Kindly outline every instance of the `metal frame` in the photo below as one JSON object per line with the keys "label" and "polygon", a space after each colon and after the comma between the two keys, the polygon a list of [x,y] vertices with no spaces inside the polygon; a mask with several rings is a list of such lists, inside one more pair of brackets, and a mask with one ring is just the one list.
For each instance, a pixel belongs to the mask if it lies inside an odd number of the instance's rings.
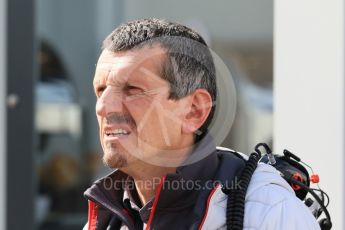
{"label": "metal frame", "polygon": [[34,229],[34,207],[35,187],[34,180],[33,129],[33,99],[34,71],[34,0],[28,0],[24,1],[16,0],[7,0],[7,39],[7,52],[6,56],[7,60],[7,102],[11,103],[7,108],[7,129],[6,184],[6,229],[11,230],[25,229],[28,230]]}
{"label": "metal frame", "polygon": [[5,104],[6,90],[6,33],[6,0],[0,0],[0,205],[1,203],[0,210],[0,230],[6,230],[6,221],[5,223],[6,215],[6,191],[5,187],[6,181],[6,124],[6,108]]}

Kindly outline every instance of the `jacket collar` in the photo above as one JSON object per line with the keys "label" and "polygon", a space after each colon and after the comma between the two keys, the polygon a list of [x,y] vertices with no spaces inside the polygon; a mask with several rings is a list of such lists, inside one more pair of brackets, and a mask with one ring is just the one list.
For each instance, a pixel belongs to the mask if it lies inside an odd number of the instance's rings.
{"label": "jacket collar", "polygon": [[[159,196],[159,201],[156,209],[165,210],[178,210],[193,205],[197,198],[199,191],[204,188],[206,182],[211,180],[214,178],[219,163],[213,138],[208,133],[195,147],[189,158],[181,166],[176,169],[176,173],[167,174]],[[93,201],[118,215],[121,219],[125,219],[127,217],[120,212],[124,208],[123,203],[123,189],[128,175],[119,170],[115,170],[115,171],[97,181],[84,193],[85,197]]]}
{"label": "jacket collar", "polygon": [[197,145],[195,146],[194,150],[188,159],[181,166],[176,169],[176,173],[167,174],[162,188],[157,206],[157,210],[169,210],[173,209],[175,210],[182,209],[189,206],[195,205],[195,203],[200,191],[206,189],[207,183],[212,181],[215,176],[219,164],[219,160],[216,153],[216,148],[211,135],[206,135],[202,141]]}

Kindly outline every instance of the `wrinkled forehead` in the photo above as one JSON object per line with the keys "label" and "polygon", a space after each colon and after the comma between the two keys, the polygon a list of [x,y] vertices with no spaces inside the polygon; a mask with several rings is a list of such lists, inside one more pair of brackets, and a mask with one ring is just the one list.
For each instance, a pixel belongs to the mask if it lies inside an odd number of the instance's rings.
{"label": "wrinkled forehead", "polygon": [[144,47],[140,49],[130,50],[129,51],[113,52],[106,49],[102,52],[96,65],[96,70],[94,80],[94,85],[100,84],[109,81],[115,80],[114,77],[117,80],[126,81],[130,78],[134,78],[139,75],[140,76],[145,76],[150,75],[151,78],[160,78],[161,80],[162,67],[166,57],[166,53],[164,49],[157,47]]}

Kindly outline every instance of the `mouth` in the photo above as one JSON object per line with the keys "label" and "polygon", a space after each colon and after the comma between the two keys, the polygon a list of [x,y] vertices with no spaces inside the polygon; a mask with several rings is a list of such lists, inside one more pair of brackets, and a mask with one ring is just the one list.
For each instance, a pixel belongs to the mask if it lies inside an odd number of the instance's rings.
{"label": "mouth", "polygon": [[105,132],[106,136],[125,136],[130,134],[130,132],[126,130],[122,129],[116,129],[111,131],[109,130],[108,130]]}
{"label": "mouth", "polygon": [[112,127],[108,127],[104,129],[104,135],[106,140],[114,140],[127,137],[131,134],[131,131],[127,128]]}

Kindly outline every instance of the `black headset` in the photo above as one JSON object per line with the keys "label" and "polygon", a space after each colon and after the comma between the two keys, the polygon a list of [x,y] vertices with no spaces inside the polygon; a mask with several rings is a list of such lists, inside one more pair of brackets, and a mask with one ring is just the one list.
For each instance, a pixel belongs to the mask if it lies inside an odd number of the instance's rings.
{"label": "black headset", "polygon": [[[255,146],[255,151],[251,153],[240,176],[241,185],[236,188],[222,191],[229,195],[228,197],[226,216],[227,229],[236,230],[242,230],[243,226],[245,199],[246,192],[250,181],[259,161],[270,165],[276,168],[284,179],[289,183],[295,192],[296,196],[306,204],[317,220],[324,211],[326,218],[320,219],[319,223],[321,230],[330,230],[332,226],[331,218],[327,208],[329,201],[329,196],[317,185],[318,188],[310,188],[310,182],[318,184],[318,175],[314,174],[312,168],[295,155],[288,150],[284,150],[283,155],[274,155],[268,145],[264,143],[260,143]],[[265,149],[266,153],[263,157],[259,148],[262,147]],[[313,174],[310,178],[309,172],[304,166],[308,167]],[[306,198],[309,192],[313,198]]]}

